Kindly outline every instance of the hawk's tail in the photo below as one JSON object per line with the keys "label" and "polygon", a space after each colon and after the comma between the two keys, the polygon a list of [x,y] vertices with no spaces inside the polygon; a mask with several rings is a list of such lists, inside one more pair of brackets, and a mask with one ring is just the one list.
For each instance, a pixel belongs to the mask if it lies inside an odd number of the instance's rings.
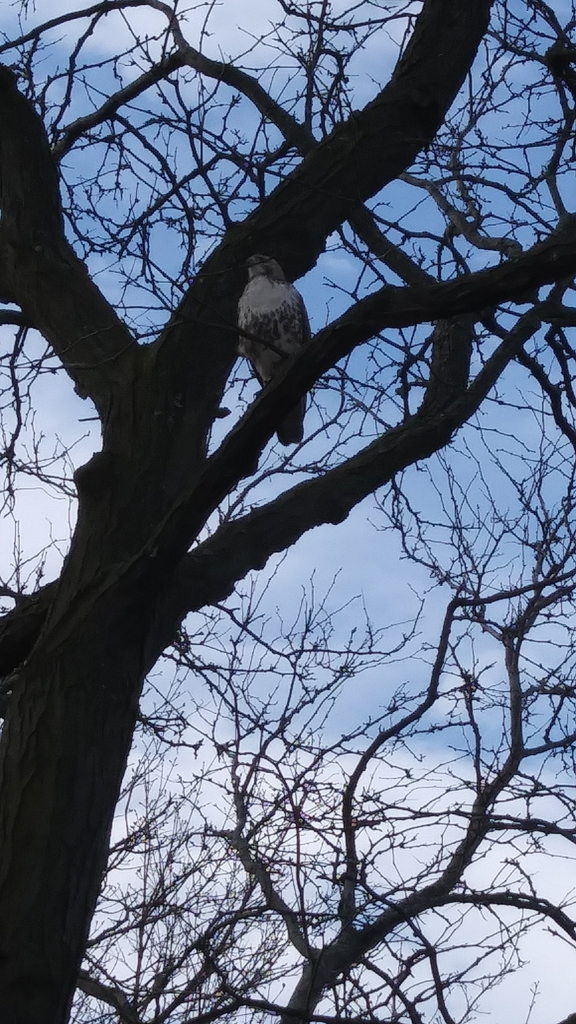
{"label": "hawk's tail", "polygon": [[285,417],[279,426],[277,432],[278,440],[284,445],[296,444],[301,442],[303,438],[303,430],[306,402],[305,396],[300,401]]}

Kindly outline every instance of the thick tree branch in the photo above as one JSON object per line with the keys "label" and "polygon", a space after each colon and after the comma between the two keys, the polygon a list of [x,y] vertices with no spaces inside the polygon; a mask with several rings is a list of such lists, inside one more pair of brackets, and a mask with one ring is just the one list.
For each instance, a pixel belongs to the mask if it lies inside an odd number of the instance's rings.
{"label": "thick tree branch", "polygon": [[2,218],[0,224],[0,283],[3,300],[19,304],[26,322],[37,328],[52,345],[81,394],[91,396],[101,413],[107,409],[112,392],[127,383],[126,367],[131,365],[137,353],[135,342],[112,308],[89,278],[85,268],[65,239],[57,173],[41,120],[30,104],[17,90],[15,76],[8,68],[0,66],[0,169]]}
{"label": "thick tree branch", "polygon": [[[155,350],[159,375],[165,375],[168,363],[179,380],[186,379],[192,335],[194,343],[195,377],[205,382],[202,392],[193,395],[198,425],[213,421],[235,353],[237,300],[245,280],[244,261],[253,252],[263,252],[278,259],[290,279],[298,278],[314,264],[329,234],[357,211],[358,206],[409,166],[420,150],[431,142],[470,67],[488,23],[492,0],[478,0],[471,9],[457,0],[426,0],[408,45],[389,83],[371,103],[333,130],[244,222],[233,227],[208,261],[173,316]],[[285,130],[295,133],[293,121]]]}
{"label": "thick tree branch", "polygon": [[[188,44],[184,38],[178,21],[171,10],[166,8],[165,12],[172,27],[172,32],[178,48],[176,52],[166,57],[147,72],[110,97],[96,110],[70,124],[52,151],[54,158],[60,159],[84,132],[113,117],[121,107],[180,67],[189,66],[205,76],[222,82],[239,91],[252,102],[261,114],[278,128],[287,143],[304,157],[320,145],[309,129],[290,114],[265,90],[257,79],[231,64],[210,59]],[[424,271],[400,249],[388,240],[376,225],[372,212],[361,204],[348,216],[349,223],[371,250],[397,274],[410,284],[433,283],[434,279]]]}
{"label": "thick tree branch", "polygon": [[119,1024],[141,1024],[141,1017],[134,1009],[125,994],[118,988],[106,985],[94,978],[85,970],[79,971],[77,987],[81,991],[105,1003],[114,1009],[118,1015]]}
{"label": "thick tree branch", "polygon": [[[357,205],[373,195],[410,165],[416,156],[434,137],[468,72],[487,27],[491,4],[488,0],[481,0],[470,9],[453,0],[426,0],[409,43],[388,84],[373,101],[332,132],[275,191],[268,202],[245,225],[260,235],[258,249],[276,256],[292,275],[298,276],[308,269],[321,250],[327,235],[345,220]],[[269,205],[276,208],[278,216],[270,219]],[[271,230],[270,245],[265,247]]]}
{"label": "thick tree branch", "polygon": [[[318,145],[308,130],[284,111],[252,77],[229,65],[209,60],[185,42],[175,18],[172,25],[178,47],[188,55],[188,63],[203,74],[226,82],[250,98],[260,112],[278,126],[285,139],[307,158],[244,225],[253,237],[259,235],[257,250],[276,256],[293,277],[299,276],[312,265],[330,232],[345,220],[363,202],[400,174],[434,137],[467,74],[487,28],[492,0],[478,0],[472,11],[454,0],[426,0],[406,49],[386,87],[363,110],[356,112]],[[300,219],[294,223],[295,205]],[[297,232],[298,246],[292,243]]]}
{"label": "thick tree branch", "polygon": [[[249,411],[206,464],[198,478],[168,514],[150,542],[155,550],[161,534],[174,540],[182,534],[176,523],[186,524],[190,544],[193,539],[193,531],[201,527],[207,508],[213,509],[241,477],[252,472],[259,453],[277,425],[278,420],[334,363],[384,327],[402,326],[471,312],[523,294],[527,290],[565,276],[570,268],[576,269],[575,219],[571,218],[550,240],[535,247],[517,260],[454,281],[425,288],[384,288],[358,303],[338,320],[316,336],[263,391]],[[434,418],[427,422],[423,432],[429,438],[430,448],[415,446],[423,458],[436,448],[437,443],[446,443],[453,429],[463,421],[458,413],[448,428],[445,413],[439,413],[438,440],[434,440]],[[411,443],[418,433],[417,427],[410,421],[383,438],[356,458],[372,462],[371,455],[381,446],[395,448],[398,432],[404,437],[407,431]],[[485,394],[479,381],[487,381],[488,370],[508,347],[499,348],[462,401],[467,405],[479,391],[478,402]],[[331,512],[320,521],[337,521],[349,512],[349,505],[343,513]],[[380,473],[377,469],[372,487],[379,486]],[[540,313],[534,318],[540,323]]]}
{"label": "thick tree branch", "polygon": [[[405,466],[432,453],[472,414],[510,358],[514,356],[547,311],[546,303],[541,305],[537,316],[526,315],[504,343],[496,351],[464,397],[455,401],[446,409],[427,410],[427,398],[413,420],[389,432],[355,458],[320,478],[291,489],[273,503],[226,527],[189,555],[170,589],[175,598],[176,612],[169,601],[167,644],[178,622],[186,612],[223,598],[250,569],[262,567],[273,552],[283,550],[306,531],[322,523],[341,521],[355,504]],[[447,314],[456,308],[460,312],[491,303],[505,290],[522,292],[528,284],[551,279],[558,266],[572,260],[576,267],[576,244],[571,238],[568,224],[550,242],[542,243],[519,259],[496,268],[426,288],[384,289],[360,303],[314,338],[308,349],[299,355],[283,379],[279,378],[266,388],[205,468],[204,479],[196,484],[204,493],[204,501],[196,505],[197,489],[185,499],[187,509],[205,509],[206,489],[212,479],[210,504],[219,503],[213,488],[219,483],[225,488],[251,469],[265,441],[273,432],[279,414],[312,385],[324,368],[335,362],[334,348],[345,354],[357,341],[371,336],[376,323],[394,325],[397,317],[408,323],[408,318]],[[52,596],[34,596],[28,616],[25,605],[6,616],[0,628],[0,675],[12,670],[32,646]],[[392,306],[404,301],[407,311],[384,315],[391,291],[395,296]],[[379,305],[383,309],[377,322],[374,318]],[[227,483],[220,478],[220,465]]]}
{"label": "thick tree branch", "polygon": [[[184,614],[228,597],[235,583],[253,569],[262,568],[273,553],[284,550],[310,529],[323,524],[341,522],[358,502],[407,466],[430,455],[449,440],[453,433],[473,414],[509,362],[540,324],[542,306],[525,315],[490,358],[468,389],[442,406],[425,398],[419,412],[408,421],[391,430],[350,460],[319,478],[297,485],[269,504],[225,526],[176,565],[159,602],[157,628],[151,641],[149,658],[154,661],[171,640]],[[191,530],[199,528],[207,508],[218,501],[214,488],[218,485],[219,474],[213,472],[214,463],[224,459],[227,475],[240,468],[247,446],[257,453],[266,425],[270,436],[277,418],[271,393],[283,385],[283,380],[264,391],[206,467],[205,475],[172,512],[149,545],[156,560],[160,535],[181,546],[192,542]],[[7,674],[27,656],[37,637],[55,592],[45,588],[2,619],[0,626],[0,674]],[[178,527],[172,531],[167,522],[170,518]]]}
{"label": "thick tree branch", "polygon": [[32,325],[27,322],[26,319],[21,312],[14,310],[0,310],[0,325],[7,325],[21,327],[31,327]]}
{"label": "thick tree branch", "polygon": [[[332,133],[244,224],[234,228],[198,278],[164,334],[153,371],[165,379],[171,373],[175,380],[189,379],[190,333],[195,332],[194,376],[203,382],[202,394],[191,391],[189,397],[195,411],[189,427],[199,433],[212,418],[234,355],[235,304],[244,276],[233,269],[254,250],[267,251],[279,258],[291,276],[297,276],[314,262],[329,232],[346,218],[362,201],[395,177],[433,137],[468,70],[486,27],[491,4],[486,0],[475,5],[473,16],[456,0],[427,0],[410,42],[389,84],[370,105]],[[13,296],[28,317],[50,340],[82,392],[92,396],[103,411],[114,383],[128,383],[135,355],[132,340],[95,288],[83,277],[73,253],[56,253],[35,247],[20,254],[18,273],[7,273],[10,263],[5,246],[0,248],[0,276],[17,292]],[[5,70],[3,96],[30,118],[31,109],[17,92]],[[56,192],[52,173],[48,209],[54,208]],[[63,279],[79,278],[72,289],[63,290]],[[189,59],[202,62],[201,55],[187,51]],[[90,314],[77,323],[80,308]],[[266,103],[265,93],[257,102]],[[60,302],[49,301],[56,294]]]}
{"label": "thick tree branch", "polygon": [[[325,524],[342,522],[356,504],[402,470],[440,449],[475,412],[505,368],[541,324],[539,307],[524,315],[487,362],[470,386],[458,396],[451,395],[444,406],[424,400],[419,411],[406,422],[388,432],[357,455],[320,477],[297,485],[267,505],[221,528],[210,538],[198,546],[180,562],[158,602],[154,634],[150,636],[148,657],[151,664],[172,641],[179,624],[187,613],[224,599],[231,593],[236,582],[253,569],[261,569],[272,554],[284,550],[310,529]],[[184,521],[188,527],[193,514],[194,503],[190,501]],[[244,418],[247,425],[250,413]]]}

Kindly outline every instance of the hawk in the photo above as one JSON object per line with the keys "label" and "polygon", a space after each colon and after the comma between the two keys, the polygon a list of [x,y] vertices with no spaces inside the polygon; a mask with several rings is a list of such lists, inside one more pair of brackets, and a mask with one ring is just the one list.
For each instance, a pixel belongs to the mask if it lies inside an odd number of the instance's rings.
{"label": "hawk", "polygon": [[[278,262],[264,255],[256,254],[247,258],[248,282],[240,298],[238,306],[238,327],[247,334],[240,334],[238,352],[249,359],[256,376],[263,386],[271,380],[284,360],[297,352],[310,338],[310,328],[307,314],[302,296],[286,278]],[[303,437],[303,425],[306,401],[304,396],[295,407],[284,417],[277,430],[278,439],[284,445],[299,443]]]}

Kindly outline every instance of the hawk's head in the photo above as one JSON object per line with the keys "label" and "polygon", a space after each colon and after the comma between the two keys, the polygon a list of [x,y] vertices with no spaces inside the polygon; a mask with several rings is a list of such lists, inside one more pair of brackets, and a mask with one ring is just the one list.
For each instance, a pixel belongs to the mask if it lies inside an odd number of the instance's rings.
{"label": "hawk's head", "polygon": [[276,280],[283,281],[287,280],[278,262],[274,259],[262,254],[252,254],[246,261],[246,265],[248,269],[248,274],[249,280],[261,275],[269,277]]}

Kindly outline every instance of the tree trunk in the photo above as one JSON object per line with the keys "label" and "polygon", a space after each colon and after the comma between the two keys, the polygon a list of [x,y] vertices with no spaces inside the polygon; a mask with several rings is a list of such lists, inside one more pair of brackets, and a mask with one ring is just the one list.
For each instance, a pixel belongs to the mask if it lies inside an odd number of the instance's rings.
{"label": "tree trunk", "polygon": [[75,599],[73,636],[60,627],[48,629],[16,679],[0,751],[0,837],[3,853],[0,868],[0,1014],[3,1024],[65,1024],[106,860],[110,829],[133,732],[144,667],[142,651],[147,624],[143,605],[126,607],[124,587],[113,593],[106,591],[95,601],[88,595]]}

